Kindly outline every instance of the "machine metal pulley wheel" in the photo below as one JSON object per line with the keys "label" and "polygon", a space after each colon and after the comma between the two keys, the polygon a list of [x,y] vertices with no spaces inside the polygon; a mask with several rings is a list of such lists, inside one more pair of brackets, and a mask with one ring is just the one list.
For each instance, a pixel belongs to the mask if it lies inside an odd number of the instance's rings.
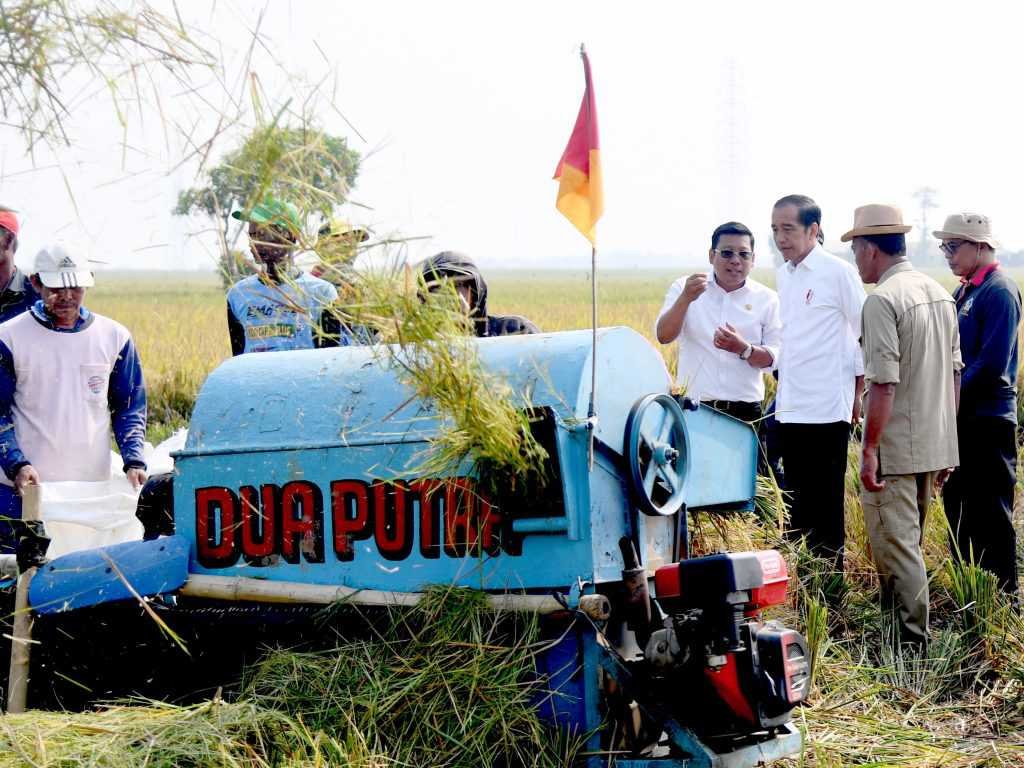
{"label": "machine metal pulley wheel", "polygon": [[624,446],[631,492],[638,508],[646,514],[653,516],[673,515],[681,509],[688,465],[689,444],[682,408],[669,394],[650,394],[641,398],[633,405],[626,423]]}

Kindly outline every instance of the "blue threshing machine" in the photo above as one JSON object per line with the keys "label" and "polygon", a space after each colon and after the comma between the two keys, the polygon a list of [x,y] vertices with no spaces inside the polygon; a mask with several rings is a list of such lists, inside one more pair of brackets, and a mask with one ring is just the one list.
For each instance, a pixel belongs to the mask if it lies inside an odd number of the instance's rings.
{"label": "blue threshing machine", "polygon": [[[787,578],[785,563],[775,551],[688,557],[687,511],[749,509],[753,503],[758,446],[750,426],[710,409],[674,399],[662,357],[639,335],[625,328],[600,329],[595,360],[590,331],[478,340],[483,366],[509,383],[531,414],[535,436],[550,454],[546,484],[483,482],[468,463],[452,478],[412,477],[429,440],[445,428],[430,402],[415,397],[380,350],[364,347],[238,356],[213,371],[198,397],[184,450],[177,453],[173,489],[162,506],[143,493],[148,540],[70,554],[40,566],[27,593],[33,614],[61,620],[91,606],[148,597],[182,610],[192,601],[240,601],[244,604],[326,604],[340,599],[366,605],[410,605],[431,585],[450,584],[487,590],[496,606],[539,613],[561,639],[539,663],[557,694],[541,704],[545,718],[591,736],[593,765],[608,765],[609,732],[625,733],[633,755],[617,754],[618,767],[745,766],[795,752],[801,738],[789,723],[791,710],[806,697],[809,670],[804,640],[794,631],[760,617],[763,608],[783,601]],[[597,365],[596,422],[588,421],[592,365]]]}

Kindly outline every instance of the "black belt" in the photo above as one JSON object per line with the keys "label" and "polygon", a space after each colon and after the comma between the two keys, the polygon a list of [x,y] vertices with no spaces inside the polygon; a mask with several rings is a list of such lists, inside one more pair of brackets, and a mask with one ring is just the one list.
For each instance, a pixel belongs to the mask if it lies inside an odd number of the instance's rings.
{"label": "black belt", "polygon": [[754,421],[762,417],[762,407],[760,402],[735,401],[721,400],[701,400],[702,404],[736,417],[748,421]]}

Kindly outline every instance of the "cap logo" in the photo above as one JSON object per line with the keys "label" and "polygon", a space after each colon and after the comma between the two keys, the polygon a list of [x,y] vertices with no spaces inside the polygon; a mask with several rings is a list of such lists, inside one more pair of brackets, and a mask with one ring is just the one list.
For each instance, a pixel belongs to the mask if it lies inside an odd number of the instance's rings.
{"label": "cap logo", "polygon": [[69,268],[75,268],[75,263],[71,257],[65,256],[61,262],[59,266],[60,269]]}

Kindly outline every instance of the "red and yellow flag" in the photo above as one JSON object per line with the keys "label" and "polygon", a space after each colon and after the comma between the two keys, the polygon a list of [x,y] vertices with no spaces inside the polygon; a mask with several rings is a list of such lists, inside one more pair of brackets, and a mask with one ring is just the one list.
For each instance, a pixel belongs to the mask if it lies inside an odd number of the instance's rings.
{"label": "red and yellow flag", "polygon": [[574,128],[561,158],[554,176],[560,183],[555,206],[592,244],[596,245],[595,225],[603,212],[603,193],[596,108],[589,61],[586,52],[581,48],[585,79],[585,92]]}

